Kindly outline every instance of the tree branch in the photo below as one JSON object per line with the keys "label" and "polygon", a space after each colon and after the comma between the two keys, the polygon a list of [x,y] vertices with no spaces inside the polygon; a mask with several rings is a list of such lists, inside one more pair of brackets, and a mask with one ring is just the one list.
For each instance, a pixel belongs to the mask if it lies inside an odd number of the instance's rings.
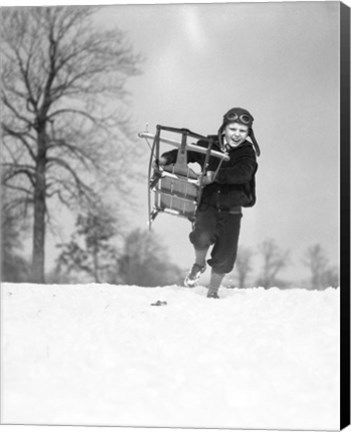
{"label": "tree branch", "polygon": [[9,167],[10,169],[5,172],[2,179],[3,184],[8,185],[8,181],[20,175],[25,175],[30,181],[30,182],[34,188],[35,186],[35,180],[34,171],[33,167],[19,164],[3,163],[5,164],[1,164],[5,167]]}
{"label": "tree branch", "polygon": [[[9,128],[6,124],[2,124],[3,129],[5,133],[9,135],[20,140],[27,150],[29,154],[33,161],[37,160],[36,159],[36,156],[33,151],[30,145],[24,137],[24,136],[29,134],[21,132],[17,132]],[[29,135],[30,138],[34,138]]]}
{"label": "tree branch", "polygon": [[67,162],[62,159],[55,157],[49,157],[47,160],[48,164],[54,163],[64,168],[73,178],[77,188],[80,194],[87,195],[91,192],[92,192],[91,188],[84,183],[73,169]]}

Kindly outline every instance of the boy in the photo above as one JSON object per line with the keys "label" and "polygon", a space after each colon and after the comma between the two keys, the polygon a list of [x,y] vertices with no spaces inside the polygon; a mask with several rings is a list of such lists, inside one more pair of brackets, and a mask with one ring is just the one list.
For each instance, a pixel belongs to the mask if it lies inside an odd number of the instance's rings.
{"label": "boy", "polygon": [[[211,275],[207,298],[219,298],[218,293],[224,275],[232,271],[236,259],[242,214],[242,207],[250,207],[254,205],[256,200],[255,189],[255,175],[257,168],[256,153],[259,157],[260,151],[252,129],[253,117],[247,110],[240,108],[233,108],[225,114],[217,135],[213,137],[214,141],[212,149],[228,153],[230,160],[223,162],[215,178],[215,172],[219,162],[218,158],[210,157],[207,175],[204,179],[205,184],[197,211],[192,231],[189,236],[190,242],[194,245],[195,261],[186,277],[184,283],[187,287],[194,287],[206,268],[206,258],[208,250],[212,245],[211,258],[207,262],[211,267]],[[163,154],[158,161],[158,165],[167,165],[176,162],[177,150],[173,150]],[[203,154],[189,151],[188,156],[188,162],[196,162],[203,166],[205,158]],[[207,146],[207,141],[199,140],[197,145]],[[246,139],[250,138],[251,142]]]}

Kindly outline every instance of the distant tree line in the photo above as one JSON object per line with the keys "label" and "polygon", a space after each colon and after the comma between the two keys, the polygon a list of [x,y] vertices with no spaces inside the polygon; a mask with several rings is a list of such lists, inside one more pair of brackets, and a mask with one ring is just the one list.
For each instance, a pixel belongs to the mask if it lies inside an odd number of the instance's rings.
{"label": "distant tree line", "polygon": [[[109,207],[97,206],[77,216],[74,230],[69,241],[57,245],[58,255],[55,265],[45,277],[47,283],[67,284],[82,283],[104,283],[149,286],[160,286],[172,284],[181,284],[184,276],[183,271],[176,265],[171,262],[166,248],[155,234],[147,230],[135,229],[123,234],[119,228],[120,220]],[[10,282],[31,282],[31,262],[22,255],[22,235],[26,228],[18,225],[15,212],[11,217],[8,212],[6,217],[1,217],[1,224],[3,252],[1,257],[2,269],[2,280]]]}
{"label": "distant tree line", "polygon": [[[279,277],[282,270],[291,264],[291,258],[290,251],[279,248],[274,239],[268,238],[258,245],[257,251],[243,246],[239,248],[238,255],[233,273],[229,279],[228,285],[232,287],[244,288],[248,286],[248,279],[251,277],[250,285],[263,287],[266,289],[273,287],[286,288],[296,287],[297,281],[287,281]],[[335,288],[339,286],[339,269],[335,266],[330,265],[329,260],[325,252],[320,244],[315,244],[306,249],[301,261],[307,269],[310,278],[303,285],[310,289],[319,290],[331,287]],[[258,254],[261,264],[259,276],[252,282],[252,274],[254,269],[253,260]]]}
{"label": "distant tree line", "polygon": [[180,268],[172,263],[168,255],[166,248],[155,234],[147,230],[135,229],[125,236],[119,249],[112,242],[116,235],[115,222],[108,213],[104,213],[100,210],[94,214],[92,213],[86,216],[79,216],[77,220],[77,229],[72,235],[70,243],[57,245],[61,251],[57,259],[55,268],[49,276],[48,280],[55,283],[80,283],[87,282],[135,285],[150,287],[181,283],[183,274]]}
{"label": "distant tree line", "polygon": [[[118,227],[119,221],[109,207],[98,206],[78,215],[75,228],[69,241],[57,245],[59,253],[54,267],[46,276],[47,283],[104,283],[149,286],[161,286],[173,284],[182,284],[186,269],[182,269],[171,261],[166,247],[156,235],[148,230],[134,229],[122,235]],[[281,278],[280,274],[283,269],[292,264],[290,252],[279,247],[273,239],[267,239],[257,246],[257,251],[242,245],[239,249],[234,271],[225,280],[225,284],[232,288],[243,288],[258,286],[268,289],[272,287],[286,288],[299,287],[296,280],[290,282]],[[12,282],[28,282],[30,278],[30,262],[21,253],[22,247],[21,234],[26,227],[19,227],[16,215],[4,212],[1,221],[3,250],[2,259],[2,280]],[[316,290],[339,286],[339,272],[337,267],[331,266],[325,252],[319,243],[308,247],[300,261],[305,265],[309,279],[301,287]],[[260,261],[259,267],[253,261],[256,256]]]}

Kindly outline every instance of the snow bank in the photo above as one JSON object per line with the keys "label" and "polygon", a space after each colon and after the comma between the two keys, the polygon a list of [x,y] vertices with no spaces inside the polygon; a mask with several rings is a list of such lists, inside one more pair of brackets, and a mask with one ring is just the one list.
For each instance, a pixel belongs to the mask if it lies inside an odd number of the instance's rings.
{"label": "snow bank", "polygon": [[[263,429],[339,429],[339,290],[311,291],[300,289],[287,290],[254,288],[242,290],[221,288],[221,300],[206,299],[204,287],[192,289],[174,286],[154,288],[144,288],[135,286],[89,285],[52,285],[2,284],[2,422],[22,424],[91,425]],[[151,306],[159,300],[161,306]]]}

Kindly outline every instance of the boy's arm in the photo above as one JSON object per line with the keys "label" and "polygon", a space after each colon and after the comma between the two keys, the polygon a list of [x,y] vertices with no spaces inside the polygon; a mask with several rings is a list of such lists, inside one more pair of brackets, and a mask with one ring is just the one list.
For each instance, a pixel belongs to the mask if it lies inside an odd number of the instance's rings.
{"label": "boy's arm", "polygon": [[178,150],[171,150],[171,151],[163,153],[159,158],[157,162],[158,162],[159,165],[167,165],[175,163],[177,158],[177,154]]}
{"label": "boy's arm", "polygon": [[216,177],[215,182],[222,184],[243,184],[249,182],[252,177],[255,173],[257,169],[257,163],[255,158],[249,157],[241,157],[232,167],[226,168],[221,168],[218,173]]}

